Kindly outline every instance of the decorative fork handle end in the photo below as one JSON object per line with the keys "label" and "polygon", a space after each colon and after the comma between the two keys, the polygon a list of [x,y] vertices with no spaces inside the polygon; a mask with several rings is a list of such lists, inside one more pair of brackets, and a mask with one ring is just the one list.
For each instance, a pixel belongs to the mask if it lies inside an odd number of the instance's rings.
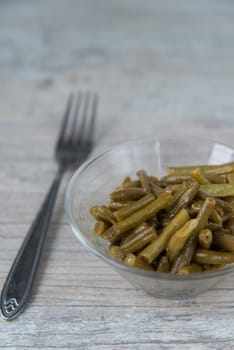
{"label": "decorative fork handle end", "polygon": [[1,308],[2,316],[5,320],[12,319],[13,319],[15,315],[19,313],[19,310],[20,306],[16,298],[11,298],[7,300],[3,300],[1,303]]}
{"label": "decorative fork handle end", "polygon": [[30,229],[27,234],[23,243],[15,259],[8,275],[2,291],[0,301],[2,317],[6,320],[11,320],[17,317],[23,310],[30,296],[34,281],[37,273],[42,252],[47,234],[50,221],[56,197],[62,177],[63,173],[59,170],[51,186],[43,204]]}

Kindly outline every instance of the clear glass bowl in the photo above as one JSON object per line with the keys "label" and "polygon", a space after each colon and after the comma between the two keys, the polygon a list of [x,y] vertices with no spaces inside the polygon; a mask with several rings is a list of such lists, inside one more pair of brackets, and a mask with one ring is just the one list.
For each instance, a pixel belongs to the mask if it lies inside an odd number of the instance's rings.
{"label": "clear glass bowl", "polygon": [[141,269],[129,267],[111,258],[108,252],[108,243],[100,238],[94,237],[93,232],[94,221],[89,212],[90,206],[108,203],[109,195],[117,185],[121,183],[124,177],[128,175],[136,178],[136,170],[145,169],[147,173],[161,177],[165,172],[165,167],[175,165],[212,164],[233,161],[233,148],[205,139],[182,137],[159,137],[142,139],[128,142],[118,145],[86,162],[75,172],[67,188],[65,199],[65,206],[68,220],[76,237],[87,249],[102,259],[120,274],[135,286],[156,297],[180,299],[193,297],[207,290],[225,277],[230,276],[234,271],[233,264],[217,272],[199,273],[185,276],[146,271]]}

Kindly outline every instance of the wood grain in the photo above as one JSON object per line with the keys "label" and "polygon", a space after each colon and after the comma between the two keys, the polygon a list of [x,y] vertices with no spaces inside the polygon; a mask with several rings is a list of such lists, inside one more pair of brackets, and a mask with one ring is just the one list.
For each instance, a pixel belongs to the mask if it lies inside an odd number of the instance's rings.
{"label": "wood grain", "polygon": [[[157,2],[153,0],[122,0],[118,1],[92,0],[43,0],[36,2],[28,0],[1,0],[0,5],[0,287],[2,287],[14,257],[49,186],[56,169],[53,159],[53,148],[68,93],[73,90],[90,89],[99,93],[100,100],[94,154],[116,143],[141,136],[162,135],[168,134],[205,136],[233,146],[234,108],[233,96],[234,86],[234,5],[232,1],[186,0]],[[71,174],[67,174],[61,188],[53,217],[39,275],[29,305],[23,314],[13,322],[0,321],[0,348],[4,350],[35,349],[82,349],[97,350],[136,349],[231,350],[234,346],[234,305],[233,301],[234,285],[232,276],[208,292],[194,299],[176,301],[153,298],[136,289],[100,260],[86,251],[75,239],[64,215],[64,191]]]}

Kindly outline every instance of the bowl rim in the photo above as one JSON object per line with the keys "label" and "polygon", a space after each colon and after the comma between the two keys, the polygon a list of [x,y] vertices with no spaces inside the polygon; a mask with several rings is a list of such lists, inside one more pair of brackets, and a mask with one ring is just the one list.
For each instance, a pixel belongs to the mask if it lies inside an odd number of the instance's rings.
{"label": "bowl rim", "polygon": [[[173,274],[153,271],[149,271],[134,267],[129,266],[119,261],[114,259],[110,256],[105,255],[97,249],[93,243],[89,241],[81,231],[78,226],[75,219],[72,214],[71,197],[74,185],[86,170],[95,162],[120,148],[133,144],[145,142],[159,141],[166,138],[178,139],[178,135],[169,135],[157,136],[143,137],[121,142],[107,148],[103,151],[89,158],[79,166],[72,176],[67,186],[65,193],[65,210],[68,222],[71,227],[74,234],[86,249],[110,265],[115,269],[119,269],[134,274],[157,279],[168,280],[168,281],[173,280],[188,282],[197,280],[210,279],[223,276],[232,272],[234,272],[234,264],[231,264],[220,270],[184,275]],[[234,151],[233,147],[222,142],[207,138],[200,137],[196,137],[188,135],[187,138],[183,135],[186,140],[196,140],[214,143],[227,147]]]}

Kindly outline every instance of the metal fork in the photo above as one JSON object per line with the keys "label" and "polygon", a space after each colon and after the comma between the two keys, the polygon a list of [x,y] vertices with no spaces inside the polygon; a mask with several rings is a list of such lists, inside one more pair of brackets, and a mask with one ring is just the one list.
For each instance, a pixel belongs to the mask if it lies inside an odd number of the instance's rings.
{"label": "metal fork", "polygon": [[94,128],[98,99],[97,94],[85,93],[79,93],[78,96],[70,95],[67,104],[60,131],[55,149],[55,158],[58,163],[58,170],[46,197],[21,246],[8,275],[1,294],[1,311],[4,319],[9,320],[16,318],[23,310],[30,296],[38,268],[48,230],[49,225],[61,180],[65,172],[72,167],[80,165],[87,157],[90,153],[93,145],[93,138]]}

